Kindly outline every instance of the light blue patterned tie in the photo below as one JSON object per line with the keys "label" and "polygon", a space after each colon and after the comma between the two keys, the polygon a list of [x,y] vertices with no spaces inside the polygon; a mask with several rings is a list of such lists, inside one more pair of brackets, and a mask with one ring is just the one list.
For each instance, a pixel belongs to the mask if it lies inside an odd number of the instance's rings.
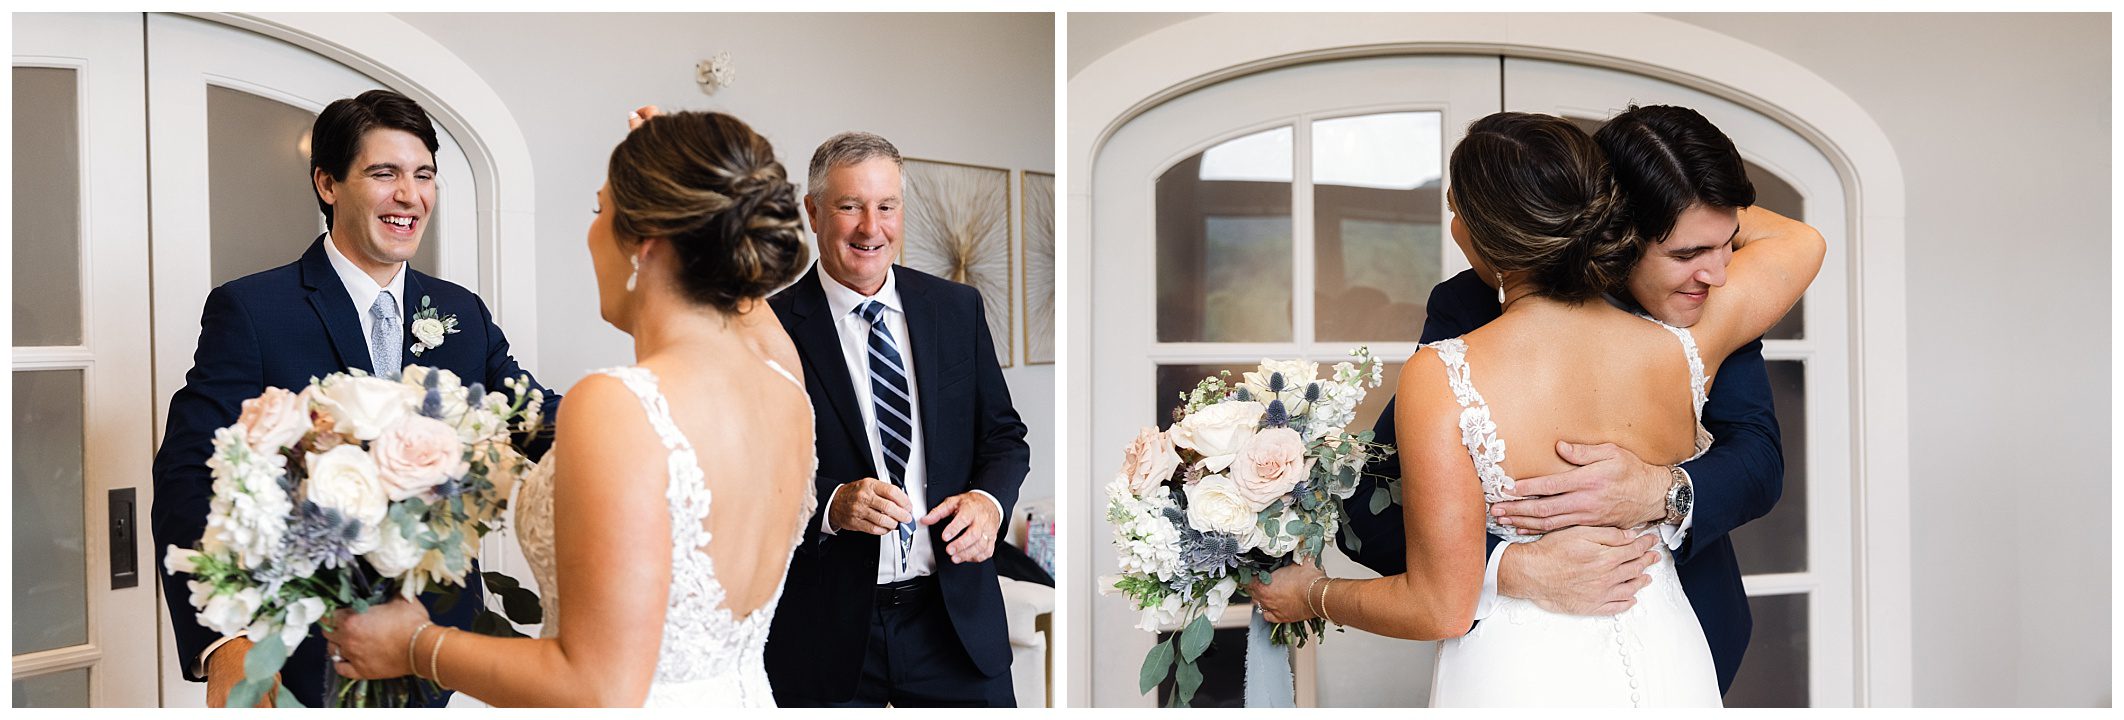
{"label": "light blue patterned tie", "polygon": [[[868,301],[856,309],[871,326],[867,344],[869,372],[877,439],[883,452],[886,472],[891,483],[906,492],[904,475],[913,435],[912,406],[903,356],[898,352],[884,319],[886,307],[875,301]],[[910,557],[914,527],[912,522],[900,523],[898,531],[900,569],[904,571]]]}
{"label": "light blue patterned tie", "polygon": [[400,372],[402,327],[398,321],[399,313],[396,300],[390,291],[386,290],[379,293],[369,311],[372,323],[371,358],[375,377],[396,378]]}

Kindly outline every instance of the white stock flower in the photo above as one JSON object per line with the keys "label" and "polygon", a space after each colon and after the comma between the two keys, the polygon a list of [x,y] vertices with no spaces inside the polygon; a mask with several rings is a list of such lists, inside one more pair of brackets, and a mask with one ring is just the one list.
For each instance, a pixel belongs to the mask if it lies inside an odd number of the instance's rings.
{"label": "white stock flower", "polygon": [[1200,532],[1218,532],[1236,536],[1244,535],[1254,524],[1257,512],[1232,479],[1224,475],[1211,475],[1185,488],[1188,505],[1186,513],[1190,527]]}
{"label": "white stock flower", "polygon": [[251,450],[240,427],[232,426],[216,431],[214,443],[215,453],[206,461],[214,479],[203,545],[210,551],[231,551],[240,565],[247,568],[261,568],[275,559],[293,507],[293,501],[279,483],[285,471],[286,457],[277,453],[260,455]]}
{"label": "white stock flower", "polygon": [[194,606],[201,608],[197,618],[202,625],[224,636],[232,636],[246,631],[258,609],[263,603],[263,595],[258,588],[245,588],[233,593],[211,594],[202,607],[198,601],[201,590],[195,580],[193,591]]}
{"label": "white stock flower", "polygon": [[1109,501],[1109,520],[1113,523],[1114,543],[1122,573],[1138,573],[1168,581],[1179,571],[1181,538],[1178,529],[1164,514],[1164,510],[1175,506],[1170,496],[1162,491],[1146,497],[1137,497],[1129,490],[1125,479],[1118,477],[1106,487]]}
{"label": "white stock flower", "polygon": [[1178,447],[1189,449],[1204,457],[1200,464],[1210,472],[1221,472],[1228,468],[1245,440],[1254,434],[1266,410],[1264,403],[1250,401],[1228,401],[1204,407],[1185,417],[1170,430],[1173,441]]}
{"label": "white stock flower", "polygon": [[179,573],[196,574],[197,570],[196,560],[202,553],[192,550],[170,546],[164,558],[163,564],[166,574],[175,574]]}
{"label": "white stock flower", "polygon": [[422,400],[422,389],[395,381],[365,376],[340,376],[328,379],[319,385],[313,394],[314,401],[334,419],[336,430],[364,442],[373,440],[385,430],[406,416],[416,413]]}
{"label": "white stock flower", "polygon": [[349,445],[337,447],[323,454],[307,455],[308,475],[303,488],[304,497],[321,507],[334,510],[360,524],[361,529],[356,539],[349,543],[349,551],[357,555],[367,553],[377,543],[377,526],[387,515],[389,502],[376,465],[372,458],[358,447]]}

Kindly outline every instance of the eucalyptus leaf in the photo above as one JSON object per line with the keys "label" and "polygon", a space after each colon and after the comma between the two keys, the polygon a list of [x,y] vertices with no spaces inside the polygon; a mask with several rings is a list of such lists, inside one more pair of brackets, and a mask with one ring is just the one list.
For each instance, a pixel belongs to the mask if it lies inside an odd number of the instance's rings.
{"label": "eucalyptus leaf", "polygon": [[1371,494],[1368,505],[1371,514],[1377,515],[1385,511],[1392,503],[1392,497],[1385,487],[1377,487]]}
{"label": "eucalyptus leaf", "polygon": [[273,680],[269,677],[262,680],[246,679],[235,684],[231,689],[226,699],[226,707],[239,708],[248,708],[255,707],[272,684]]}
{"label": "eucalyptus leaf", "polygon": [[1306,524],[1303,520],[1294,518],[1285,524],[1284,529],[1286,533],[1297,534],[1303,530]]}
{"label": "eucalyptus leaf", "polygon": [[[253,645],[247,653],[244,664],[246,680],[265,680],[270,682],[272,678],[284,666],[289,652],[277,631],[269,634],[264,640]],[[266,688],[260,688],[261,692]]]}
{"label": "eucalyptus leaf", "polygon": [[1206,615],[1197,617],[1185,627],[1178,640],[1180,655],[1185,666],[1190,668],[1209,646],[1214,636],[1214,630],[1208,617]]}
{"label": "eucalyptus leaf", "polygon": [[1157,643],[1147,654],[1139,674],[1139,693],[1149,694],[1167,675],[1174,663],[1174,650],[1171,641]]}
{"label": "eucalyptus leaf", "polygon": [[1192,701],[1203,680],[1203,676],[1196,663],[1190,661],[1180,663],[1175,673],[1176,687],[1176,695],[1182,706],[1191,706]]}
{"label": "eucalyptus leaf", "polygon": [[1342,528],[1342,532],[1343,538],[1351,553],[1362,553],[1362,543],[1360,538],[1354,530],[1353,526],[1345,524]]}
{"label": "eucalyptus leaf", "polygon": [[281,708],[298,708],[305,707],[293,696],[284,683],[277,686],[277,691],[275,695],[275,706]]}

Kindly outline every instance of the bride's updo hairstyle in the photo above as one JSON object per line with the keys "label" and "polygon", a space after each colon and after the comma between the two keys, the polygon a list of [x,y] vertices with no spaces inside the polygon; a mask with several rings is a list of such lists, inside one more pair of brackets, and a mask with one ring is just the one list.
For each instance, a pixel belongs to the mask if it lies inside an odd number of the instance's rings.
{"label": "bride's updo hairstyle", "polygon": [[1621,186],[1628,192],[1627,215],[1636,233],[1654,243],[1664,242],[1682,211],[1699,204],[1716,208],[1735,209],[1754,205],[1757,195],[1733,141],[1696,110],[1675,106],[1633,106],[1610,120],[1594,135],[1596,143],[1603,149]]}
{"label": "bride's updo hairstyle", "polygon": [[1450,157],[1450,196],[1456,213],[1469,230],[1471,246],[1490,266],[1501,272],[1529,272],[1539,295],[1575,304],[1622,287],[1639,253],[1639,240],[1627,231],[1622,196],[1604,155],[1591,137],[1570,122],[1554,116],[1503,111],[1475,121]]}
{"label": "bride's updo hairstyle", "polygon": [[686,298],[730,314],[742,300],[762,297],[790,283],[808,263],[795,191],[768,141],[732,115],[709,112],[681,112],[653,117],[634,130],[613,150],[608,167],[609,190],[614,207],[613,227],[625,243],[648,237],[667,238],[679,259],[678,286]]}

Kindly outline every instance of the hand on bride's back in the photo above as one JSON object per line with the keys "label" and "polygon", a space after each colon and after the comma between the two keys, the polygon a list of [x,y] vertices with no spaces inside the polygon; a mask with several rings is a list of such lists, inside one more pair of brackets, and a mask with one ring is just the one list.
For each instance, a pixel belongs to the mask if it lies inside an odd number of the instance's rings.
{"label": "hand on bride's back", "polygon": [[1510,546],[1499,563],[1499,594],[1530,600],[1547,611],[1571,615],[1606,616],[1621,613],[1635,605],[1635,593],[1651,581],[1645,572],[1660,556],[1651,550],[1659,536],[1656,532],[1636,537],[1632,532],[1609,527],[1577,526],[1552,532],[1533,542]]}

